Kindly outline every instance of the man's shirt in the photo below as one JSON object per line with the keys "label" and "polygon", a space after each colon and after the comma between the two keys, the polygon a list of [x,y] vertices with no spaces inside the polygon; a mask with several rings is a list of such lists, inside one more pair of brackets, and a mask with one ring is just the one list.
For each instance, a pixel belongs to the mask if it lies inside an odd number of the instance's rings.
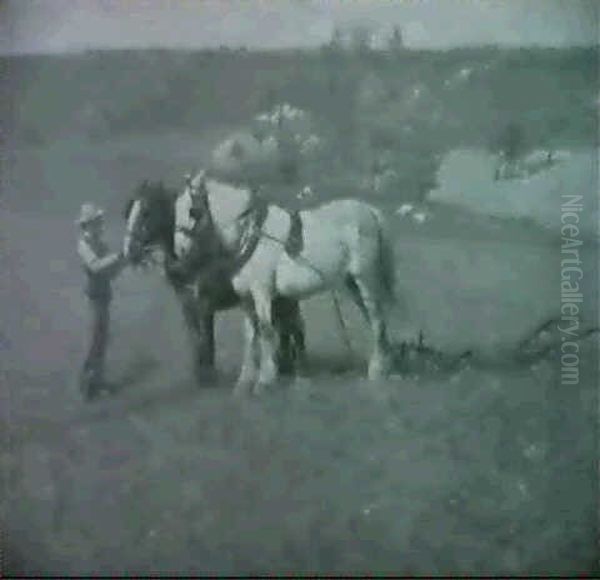
{"label": "man's shirt", "polygon": [[100,239],[90,236],[84,235],[79,239],[78,246],[78,253],[82,261],[82,264],[87,276],[87,282],[86,293],[90,299],[108,301],[112,298],[111,279],[117,275],[121,268],[123,260],[121,255],[114,253],[110,253],[106,244]]}

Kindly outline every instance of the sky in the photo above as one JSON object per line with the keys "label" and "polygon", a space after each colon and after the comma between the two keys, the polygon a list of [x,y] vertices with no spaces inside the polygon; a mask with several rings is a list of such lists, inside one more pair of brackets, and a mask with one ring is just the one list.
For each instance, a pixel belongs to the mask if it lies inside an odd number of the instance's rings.
{"label": "sky", "polygon": [[61,53],[93,48],[131,48],[135,47],[202,48],[223,46],[268,49],[318,46],[328,41],[335,27],[346,29],[366,24],[376,30],[394,25],[401,26],[406,46],[414,48],[444,48],[464,45],[563,46],[598,44],[600,40],[598,13],[600,9],[600,0],[0,0],[0,53]]}

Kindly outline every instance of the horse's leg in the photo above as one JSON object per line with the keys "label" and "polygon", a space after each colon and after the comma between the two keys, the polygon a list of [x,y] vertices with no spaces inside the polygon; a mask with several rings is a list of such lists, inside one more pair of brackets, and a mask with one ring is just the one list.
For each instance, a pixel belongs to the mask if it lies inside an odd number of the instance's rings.
{"label": "horse's leg", "polygon": [[362,297],[361,292],[353,275],[349,274],[346,276],[345,285],[349,292],[351,298],[358,308],[367,323],[370,323],[370,319],[365,305]]}
{"label": "horse's leg", "polygon": [[267,290],[261,289],[253,293],[254,301],[258,323],[258,332],[260,348],[260,368],[258,380],[255,386],[255,394],[259,394],[263,391],[265,387],[274,383],[278,376],[278,371],[276,363],[277,341],[277,333],[273,324],[272,313],[272,294]]}
{"label": "horse's leg", "polygon": [[179,293],[185,322],[192,342],[194,371],[197,380],[204,381],[209,378],[214,378],[214,359],[215,355],[214,340],[214,312],[207,304],[199,304],[195,297],[191,291],[183,291]]}
{"label": "horse's leg", "polygon": [[292,372],[294,359],[293,358],[292,330],[290,326],[287,299],[282,297],[277,297],[273,300],[272,307],[272,316],[274,326],[279,336],[279,341],[276,360],[280,374],[288,374]]}
{"label": "horse's leg", "polygon": [[246,393],[251,387],[255,380],[258,368],[258,323],[252,303],[248,303],[243,306],[244,316],[244,322],[245,340],[243,360],[239,376],[234,391],[234,395],[241,395]]}
{"label": "horse's leg", "polygon": [[299,301],[291,300],[290,307],[289,326],[291,330],[292,341],[293,359],[295,366],[296,374],[304,374],[307,369],[307,361],[305,339],[305,324],[301,312]]}
{"label": "horse's leg", "polygon": [[386,325],[384,320],[382,302],[379,296],[375,277],[368,276],[355,277],[356,284],[359,290],[362,301],[372,333],[373,347],[372,354],[369,362],[368,373],[369,379],[374,380],[378,379],[385,375],[389,372],[390,362],[390,351]]}
{"label": "horse's leg", "polygon": [[213,374],[215,367],[215,337],[214,333],[215,315],[214,311],[206,305],[198,314],[198,318],[199,338],[197,343],[196,358],[196,363],[198,367],[200,375],[206,373]]}
{"label": "horse's leg", "polygon": [[196,300],[191,308],[192,312],[190,316],[193,341],[194,355],[194,366],[196,379],[202,383],[215,379],[215,353],[214,330],[214,311],[210,305]]}
{"label": "horse's leg", "polygon": [[288,375],[293,372],[294,362],[294,358],[292,338],[291,334],[288,329],[280,325],[277,330],[279,334],[279,346],[276,357],[277,366],[280,374],[284,375]]}
{"label": "horse's leg", "polygon": [[304,370],[306,366],[305,329],[298,301],[294,299],[280,296],[273,300],[272,311],[273,324],[277,330],[279,338],[278,357],[278,368],[281,373],[290,373],[294,370],[299,371]]}

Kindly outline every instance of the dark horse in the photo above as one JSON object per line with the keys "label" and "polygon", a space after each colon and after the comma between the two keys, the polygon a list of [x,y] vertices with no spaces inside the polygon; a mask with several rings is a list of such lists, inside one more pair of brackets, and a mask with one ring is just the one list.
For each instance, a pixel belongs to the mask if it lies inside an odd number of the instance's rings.
{"label": "dark horse", "polygon": [[[199,380],[213,376],[215,362],[214,316],[216,311],[231,309],[239,304],[239,299],[233,290],[227,270],[228,260],[226,254],[215,259],[214,248],[204,248],[203,256],[197,255],[178,261],[174,251],[175,203],[177,192],[164,186],[162,182],[144,182],[136,189],[135,196],[128,201],[125,211],[125,218],[128,223],[127,235],[131,249],[130,260],[134,265],[143,263],[151,250],[156,247],[162,250],[165,275],[176,293],[182,307],[185,322],[192,340],[196,375]],[[278,362],[281,372],[289,372],[303,364],[305,359],[304,326],[298,302],[290,298],[276,297],[273,302],[273,317],[279,336]]]}

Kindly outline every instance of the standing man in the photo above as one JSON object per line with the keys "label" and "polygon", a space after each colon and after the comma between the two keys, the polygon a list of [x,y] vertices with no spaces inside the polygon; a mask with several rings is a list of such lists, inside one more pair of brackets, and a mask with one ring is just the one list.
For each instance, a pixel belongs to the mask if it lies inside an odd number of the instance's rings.
{"label": "standing man", "polygon": [[112,296],[111,282],[122,270],[126,264],[126,260],[122,252],[110,253],[103,238],[104,228],[104,211],[89,202],[82,205],[77,223],[82,231],[77,247],[87,279],[86,293],[89,303],[91,319],[91,341],[81,374],[80,385],[83,396],[88,400],[107,388],[104,375],[105,360],[109,334],[110,313],[109,309]]}

